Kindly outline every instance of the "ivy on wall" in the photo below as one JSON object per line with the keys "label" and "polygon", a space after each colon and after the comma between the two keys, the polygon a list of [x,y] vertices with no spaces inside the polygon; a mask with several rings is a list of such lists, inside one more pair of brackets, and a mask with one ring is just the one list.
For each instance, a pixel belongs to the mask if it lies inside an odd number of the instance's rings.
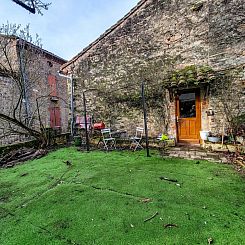
{"label": "ivy on wall", "polygon": [[[169,93],[167,89],[174,91],[181,89],[200,87],[212,88],[212,97],[215,90],[218,95],[219,91],[218,83],[222,87],[223,82],[236,80],[239,73],[239,69],[229,69],[226,71],[216,71],[207,65],[192,65],[186,66],[182,69],[175,69],[176,65],[176,61],[168,58],[167,62],[160,59],[155,60],[149,60],[141,66],[131,67],[132,70],[124,70],[125,72],[121,74],[115,74],[114,78],[110,76],[102,75],[92,72],[87,76],[80,73],[81,81],[79,88],[89,88],[96,85],[96,90],[86,98],[93,103],[88,107],[93,111],[92,113],[97,119],[100,118],[113,125],[121,121],[124,116],[132,121],[140,120],[142,111],[142,102],[140,85],[143,80],[145,83],[145,96],[149,114],[153,116],[155,121],[159,122],[158,125],[167,129],[170,121],[170,111],[169,94],[171,99],[171,95],[174,100],[173,93]],[[208,88],[206,94],[208,95],[210,91]]]}

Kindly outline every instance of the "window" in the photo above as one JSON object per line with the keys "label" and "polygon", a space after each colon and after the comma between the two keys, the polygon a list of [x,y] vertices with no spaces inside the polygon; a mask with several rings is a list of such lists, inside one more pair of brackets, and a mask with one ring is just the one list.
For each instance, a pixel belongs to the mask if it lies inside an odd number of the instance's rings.
{"label": "window", "polygon": [[51,107],[49,108],[50,114],[50,127],[55,129],[56,128],[60,128],[61,126],[61,116],[60,107]]}
{"label": "window", "polygon": [[180,118],[189,118],[196,117],[196,97],[195,93],[184,93],[186,94],[181,94],[179,97],[180,116]]}
{"label": "window", "polygon": [[49,76],[48,74],[48,80],[50,91],[50,96],[57,96],[57,87],[56,78],[55,76],[50,74]]}

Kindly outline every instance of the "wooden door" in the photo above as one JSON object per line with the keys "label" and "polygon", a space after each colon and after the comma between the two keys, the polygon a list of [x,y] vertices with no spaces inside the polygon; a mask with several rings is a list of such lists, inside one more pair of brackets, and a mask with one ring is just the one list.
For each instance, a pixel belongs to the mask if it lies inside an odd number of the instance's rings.
{"label": "wooden door", "polygon": [[199,133],[201,125],[201,121],[200,98],[200,90],[187,90],[185,91],[179,91],[179,92],[176,99],[176,112],[177,134],[177,138],[179,143],[199,143],[200,141]]}

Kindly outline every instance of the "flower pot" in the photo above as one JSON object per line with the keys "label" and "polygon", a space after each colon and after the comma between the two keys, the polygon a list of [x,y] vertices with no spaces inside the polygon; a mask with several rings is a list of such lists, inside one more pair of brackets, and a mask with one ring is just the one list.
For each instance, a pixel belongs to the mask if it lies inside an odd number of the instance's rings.
{"label": "flower pot", "polygon": [[200,136],[202,140],[207,140],[208,139],[209,131],[200,131]]}
{"label": "flower pot", "polygon": [[221,137],[217,137],[209,136],[208,139],[209,142],[216,143],[221,141]]}

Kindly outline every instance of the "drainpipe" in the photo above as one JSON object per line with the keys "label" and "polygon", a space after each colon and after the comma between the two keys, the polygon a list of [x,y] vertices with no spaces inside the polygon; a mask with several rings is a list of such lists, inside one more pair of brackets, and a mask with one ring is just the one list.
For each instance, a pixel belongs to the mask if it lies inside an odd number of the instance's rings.
{"label": "drainpipe", "polygon": [[22,40],[23,43],[22,44],[20,39],[17,39],[17,45],[19,58],[19,62],[21,73],[23,84],[23,101],[25,106],[26,120],[26,125],[31,126],[29,125],[30,119],[30,107],[27,92],[27,87],[28,79],[26,74],[25,69],[23,62],[23,51],[22,49],[24,44],[25,46],[25,41]]}
{"label": "drainpipe", "polygon": [[85,127],[86,143],[87,152],[89,152],[90,148],[89,150],[89,138],[88,134],[87,121],[87,116],[86,105],[86,101],[85,92],[83,92],[83,97],[84,113]]}
{"label": "drainpipe", "polygon": [[145,129],[146,143],[147,157],[150,157],[149,148],[149,142],[148,133],[147,118],[146,104],[145,95],[144,81],[142,81],[141,88],[142,103],[144,118],[144,127]]}
{"label": "drainpipe", "polygon": [[74,135],[74,81],[72,73],[71,75],[66,75],[62,74],[59,70],[58,72],[59,76],[66,78],[70,80],[71,87],[70,104],[71,114],[71,118],[70,131],[72,138]]}

